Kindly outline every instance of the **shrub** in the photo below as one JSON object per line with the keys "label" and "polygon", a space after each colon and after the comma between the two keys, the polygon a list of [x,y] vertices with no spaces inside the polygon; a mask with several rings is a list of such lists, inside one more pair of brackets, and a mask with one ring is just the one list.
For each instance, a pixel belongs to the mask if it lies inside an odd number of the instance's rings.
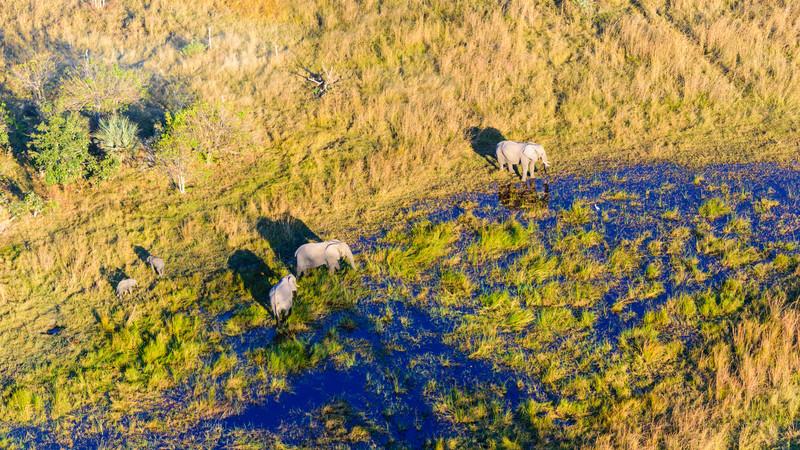
{"label": "shrub", "polygon": [[17,217],[29,214],[35,217],[44,211],[45,207],[45,202],[39,195],[34,192],[28,192],[21,201],[13,202],[9,204],[9,209],[12,216]]}
{"label": "shrub", "polygon": [[125,117],[117,114],[107,118],[101,119],[99,123],[99,127],[94,136],[98,143],[98,145],[108,156],[112,156],[122,160],[125,154],[130,155],[136,147],[138,143],[138,134],[139,130],[137,125]]}
{"label": "shrub", "polygon": [[8,110],[6,106],[3,102],[0,102],[0,151],[10,151],[9,127],[10,123],[10,115]]}
{"label": "shrub", "polygon": [[86,59],[83,64],[71,71],[66,80],[60,86],[57,104],[60,111],[84,111],[99,114],[113,114],[140,100],[145,92],[146,78],[137,71],[123,68],[118,65],[104,65],[92,59]]}
{"label": "shrub", "polygon": [[90,140],[88,121],[76,113],[70,113],[66,115],[54,115],[48,120],[39,124],[36,128],[29,145],[31,158],[36,168],[42,172],[46,183],[51,185],[58,184],[65,185],[73,182],[86,175],[93,161],[92,157],[89,152],[89,144]]}
{"label": "shrub", "polygon": [[121,162],[121,158],[115,154],[108,154],[108,153],[97,159],[92,158],[89,162],[87,168],[88,176],[98,180],[107,180],[119,169]]}
{"label": "shrub", "polygon": [[11,66],[9,73],[9,85],[15,94],[21,98],[31,100],[35,105],[40,113],[50,111],[49,95],[56,85],[58,74],[58,62],[56,57],[49,53],[37,53],[25,62]]}

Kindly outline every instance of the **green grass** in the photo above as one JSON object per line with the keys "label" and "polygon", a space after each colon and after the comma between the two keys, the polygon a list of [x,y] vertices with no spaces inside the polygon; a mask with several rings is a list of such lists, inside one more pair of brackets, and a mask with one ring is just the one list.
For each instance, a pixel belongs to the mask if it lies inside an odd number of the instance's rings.
{"label": "green grass", "polygon": [[768,214],[771,210],[781,204],[776,200],[767,198],[763,198],[754,203],[754,209],[757,214],[762,215]]}
{"label": "green grass", "polygon": [[409,232],[398,231],[397,234],[387,236],[386,240],[396,244],[407,238],[408,243],[403,246],[395,246],[376,254],[375,259],[371,261],[375,271],[386,271],[389,276],[402,279],[417,280],[422,270],[427,268],[443,257],[449,254],[452,244],[457,240],[459,233],[455,224],[446,222],[435,225],[425,221],[415,224]]}
{"label": "green grass", "polygon": [[595,215],[588,202],[581,200],[576,200],[573,204],[570,209],[561,211],[559,218],[561,222],[571,226],[581,226],[590,223]]}
{"label": "green grass", "polygon": [[710,221],[714,221],[724,216],[731,214],[732,210],[725,202],[723,199],[715,197],[708,200],[701,205],[698,212],[703,217]]}
{"label": "green grass", "polygon": [[531,229],[525,227],[514,218],[503,223],[489,224],[479,228],[477,241],[471,245],[467,252],[473,264],[478,261],[498,256],[505,253],[522,248],[528,245],[533,233]]}
{"label": "green grass", "polygon": [[437,296],[437,300],[446,306],[451,306],[464,305],[468,303],[472,293],[475,289],[475,285],[468,275],[462,272],[451,270],[446,270],[440,275],[439,282],[439,292]]}
{"label": "green grass", "polygon": [[[59,445],[69,446],[89,410],[92,436],[117,436],[132,447],[148,447],[142,430],[162,434],[175,447],[192,447],[178,438],[190,423],[230,414],[252,380],[278,390],[291,388],[285,375],[260,379],[246,358],[227,359],[226,339],[272,322],[256,303],[285,272],[286,239],[305,227],[321,238],[355,238],[409,219],[396,212],[413,201],[481,187],[499,179],[475,150],[485,152],[499,138],[539,140],[546,146],[557,174],[584,173],[621,164],[655,160],[693,164],[796,159],[796,128],[800,99],[794,88],[797,10],[778,2],[670,2],[550,2],[530,4],[432,1],[412,8],[402,3],[284,1],[110,2],[101,10],[85,2],[58,0],[0,10],[4,44],[16,50],[0,56],[2,99],[13,109],[12,139],[17,155],[0,154],[3,194],[13,187],[45,198],[48,206],[38,217],[23,213],[0,237],[0,366],[6,383],[0,392],[0,417],[22,425],[57,419],[51,428]],[[602,369],[592,387],[603,400],[570,399],[545,412],[542,405],[530,404],[530,423],[551,424],[537,439],[574,438],[587,433],[608,446],[641,446],[724,447],[732,444],[680,428],[685,423],[730,427],[743,447],[765,447],[770,436],[794,426],[793,417],[775,406],[792,402],[793,384],[770,374],[769,384],[752,383],[745,372],[775,363],[758,349],[793,330],[780,328],[792,315],[791,304],[773,313],[769,302],[782,303],[779,296],[753,299],[762,310],[746,310],[739,297],[698,301],[704,322],[659,324],[656,338],[641,342],[669,356],[677,325],[688,328],[712,354],[683,348],[684,366],[656,365],[652,355],[641,358],[634,344],[607,367],[605,347],[584,340],[585,329],[571,329],[555,343],[531,333],[520,342],[486,332],[478,345],[458,343],[469,351],[546,379],[552,387],[567,379],[578,393],[590,366]],[[127,111],[147,136],[167,108],[176,113],[190,96],[213,105],[247,145],[193,171],[185,196],[171,191],[165,174],[133,163],[107,181],[48,189],[18,155],[37,118],[29,115],[31,96],[13,76],[31,54],[48,51],[65,54],[62,63],[90,58],[132,67],[142,76],[156,76],[145,100]],[[587,247],[611,256],[600,230],[579,230],[596,219],[591,203],[578,202],[559,214],[560,235],[548,238],[554,252],[534,251],[502,277],[521,292],[495,312],[509,330],[531,330],[530,313],[539,306],[591,308],[625,275],[642,268],[621,252],[616,268],[586,254]],[[457,274],[467,258],[451,257],[464,224],[426,224],[388,243],[389,248],[364,257],[368,273],[402,279],[394,289],[403,294],[433,266]],[[364,294],[358,274],[348,270],[330,278],[322,271],[303,280],[288,332],[302,335],[330,312],[352,307]],[[737,274],[759,263],[762,272],[797,270],[794,258],[774,262],[748,244],[744,225],[732,221],[723,238],[709,238],[702,249]],[[680,226],[664,244],[663,276],[683,287],[694,288],[708,279],[690,243],[693,230]],[[315,101],[293,70],[299,61],[336,70],[345,79],[333,93]],[[513,228],[488,231],[486,242],[475,246],[479,258],[495,258],[507,250],[530,247]],[[349,358],[335,349],[294,352],[287,343],[273,367],[286,374],[326,354],[343,365]],[[132,249],[139,245],[167,258],[170,275],[157,283]],[[111,281],[118,270],[139,280],[141,288],[125,303],[115,300]],[[441,287],[447,307],[472,294],[465,278],[452,274]],[[727,196],[700,207],[708,221],[730,215]],[[167,408],[166,391],[178,387],[190,392],[186,408]],[[252,251],[252,268],[233,270],[228,263],[233,253]],[[715,408],[680,403],[662,406],[671,398],[717,399]],[[758,215],[774,214],[779,203],[765,197],[753,207]],[[535,362],[513,350],[516,342],[537,351]],[[263,232],[260,220],[277,222],[287,233]],[[671,419],[682,407],[699,413],[691,420]],[[54,324],[67,326],[60,337],[41,334]],[[609,423],[622,423],[610,437],[597,430]],[[57,82],[47,94],[55,104],[62,92]],[[492,442],[514,448],[516,439],[504,436]],[[734,401],[742,386],[764,386],[749,392]],[[513,68],[498,78],[497,60]],[[722,373],[716,390],[702,384]],[[552,424],[575,423],[562,435]],[[441,440],[469,447],[461,436]],[[608,195],[617,200],[633,200],[620,191]],[[744,48],[737,36],[753,37]],[[743,355],[761,359],[751,367]],[[151,418],[125,422],[140,413]],[[677,209],[664,214],[679,221]]]}

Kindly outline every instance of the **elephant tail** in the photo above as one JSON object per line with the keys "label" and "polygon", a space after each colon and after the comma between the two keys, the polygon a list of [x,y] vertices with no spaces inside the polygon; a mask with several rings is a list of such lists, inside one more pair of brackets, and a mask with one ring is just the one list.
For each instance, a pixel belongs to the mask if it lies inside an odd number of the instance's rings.
{"label": "elephant tail", "polygon": [[506,141],[502,141],[497,143],[496,148],[496,157],[498,161],[504,160],[503,153],[502,151]]}

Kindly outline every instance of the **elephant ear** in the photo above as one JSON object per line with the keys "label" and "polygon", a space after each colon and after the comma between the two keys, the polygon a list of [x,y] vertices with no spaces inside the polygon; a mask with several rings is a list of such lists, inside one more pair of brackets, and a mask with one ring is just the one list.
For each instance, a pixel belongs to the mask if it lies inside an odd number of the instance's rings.
{"label": "elephant ear", "polygon": [[332,241],[325,247],[325,253],[326,257],[335,256],[337,259],[342,257],[341,248],[340,250],[341,243],[338,241]]}
{"label": "elephant ear", "polygon": [[523,155],[533,161],[537,161],[541,156],[540,150],[541,146],[534,144],[526,144],[523,149]]}

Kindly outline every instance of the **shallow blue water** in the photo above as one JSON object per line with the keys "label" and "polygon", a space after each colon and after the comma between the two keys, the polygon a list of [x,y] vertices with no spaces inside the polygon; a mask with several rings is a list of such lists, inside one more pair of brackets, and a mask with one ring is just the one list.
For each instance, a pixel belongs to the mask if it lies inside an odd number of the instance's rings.
{"label": "shallow blue water", "polygon": [[[260,398],[237,415],[200,424],[190,433],[201,433],[217,425],[226,430],[254,428],[279,436],[286,445],[313,442],[314,437],[324,432],[314,418],[315,411],[336,401],[348,405],[348,425],[358,424],[370,430],[373,445],[417,448],[429,444],[436,437],[468,433],[434,414],[430,391],[440,396],[451,387],[480,389],[490,384],[501,387],[500,399],[513,411],[526,399],[554,400],[538,381],[480,360],[471,359],[457,349],[444,343],[442,337],[457,326],[459,317],[441,317],[401,298],[385,298],[387,280],[366,280],[372,294],[360,300],[354,310],[338,312],[320,321],[303,338],[313,343],[321,340],[332,328],[337,330],[348,352],[360,355],[359,348],[367,347],[372,358],[357,356],[355,364],[347,369],[337,368],[332,361],[303,374],[288,376],[290,391]],[[623,240],[636,238],[647,232],[652,233],[641,245],[662,237],[678,226],[695,227],[698,208],[709,198],[719,197],[735,207],[735,216],[748,218],[753,226],[751,243],[762,251],[765,262],[775,256],[769,245],[779,242],[798,242],[800,238],[800,171],[769,164],[725,166],[714,166],[692,171],[676,165],[666,164],[605,171],[588,178],[571,176],[552,179],[546,196],[542,180],[536,180],[537,194],[522,194],[537,200],[523,205],[498,195],[498,191],[508,189],[520,191],[523,186],[489,186],[485,191],[460,194],[445,200],[422,202],[413,208],[426,210],[425,217],[434,222],[457,220],[468,209],[478,218],[499,222],[513,216],[525,224],[529,223],[527,208],[547,209],[552,212],[534,223],[545,237],[545,246],[551,249],[550,235],[556,228],[558,211],[569,209],[577,199],[588,201],[596,217],[584,227],[601,231],[608,246],[613,247]],[[636,323],[643,313],[666,300],[680,288],[664,277],[665,292],[654,299],[631,303],[625,316],[607,313],[599,317],[593,328],[598,340],[613,340],[621,330]],[[249,349],[270,345],[276,337],[272,328],[267,326],[239,337],[235,347],[242,355]],[[713,276],[696,290],[722,282],[728,273],[715,258],[700,257],[700,268]],[[480,287],[474,296],[502,287],[499,282],[488,280],[482,267],[463,268]],[[775,199],[780,203],[764,217],[754,213],[753,201],[763,198]],[[30,428],[18,430],[18,437],[31,432],[28,442],[51,443],[48,432]],[[354,248],[362,253],[381,245],[375,236],[366,236],[355,243]],[[431,285],[410,285],[414,294],[437,283],[439,269],[434,266],[426,280]],[[619,190],[633,195],[633,200],[605,200],[602,194]],[[464,233],[455,247],[462,253],[476,236]],[[609,292],[601,302],[611,306],[624,289],[620,287]],[[729,218],[715,220],[711,228],[720,235]],[[516,260],[519,251],[498,260],[500,268]],[[678,220],[664,220],[661,214],[677,208]],[[347,317],[358,325],[350,331],[338,325]],[[387,308],[391,309],[395,319],[382,323]],[[103,441],[94,440],[82,443],[84,447],[96,447]],[[696,245],[696,236],[690,237],[689,247]],[[437,385],[431,390],[428,381],[435,380]],[[407,317],[406,324],[396,318]]]}
{"label": "shallow blue water", "polygon": [[[441,337],[457,324],[451,319],[434,319],[425,311],[399,301],[389,301],[396,314],[410,317],[412,325],[400,328],[396,320],[379,333],[372,329],[359,327],[350,337],[364,340],[377,349],[391,339],[404,350],[387,353],[371,362],[361,361],[348,370],[337,370],[329,364],[323,368],[291,379],[292,393],[264,399],[263,403],[249,407],[241,414],[222,421],[225,427],[248,427],[289,431],[307,419],[307,414],[337,399],[344,400],[383,431],[373,435],[377,444],[419,447],[437,436],[459,434],[452,425],[435,417],[429,398],[422,393],[425,380],[433,378],[444,386],[481,387],[490,383],[506,387],[505,403],[514,410],[526,398],[547,399],[549,395],[537,387],[536,380],[524,380],[525,390],[519,391],[516,386],[521,376],[480,361],[471,360],[455,348],[442,343]],[[534,207],[557,211],[570,208],[579,198],[589,202],[598,215],[586,228],[598,228],[612,247],[624,239],[633,239],[648,231],[652,234],[643,244],[667,234],[677,226],[693,226],[700,204],[712,197],[726,198],[736,204],[735,215],[751,219],[754,244],[763,250],[772,242],[785,241],[797,242],[800,235],[800,172],[770,164],[708,167],[696,172],[679,166],[666,164],[655,166],[642,166],[599,173],[590,178],[565,177],[552,180],[547,197],[542,181],[537,179],[538,196]],[[477,218],[501,221],[513,216],[526,224],[525,205],[511,205],[498,197],[498,187],[494,186],[485,192],[464,193],[443,201],[421,203],[414,207],[432,210],[426,217],[434,222],[457,220],[473,202],[478,205],[472,211]],[[655,299],[631,304],[624,320],[614,313],[601,317],[594,326],[598,339],[613,338],[620,330],[633,324],[647,311],[673,294],[675,286],[665,278],[666,292]],[[714,275],[703,287],[711,286],[723,279],[727,272],[711,258],[701,258],[700,268]],[[354,314],[365,317],[382,315],[385,304],[367,298],[360,302]],[[760,218],[753,210],[752,201],[768,197],[781,202],[770,215]],[[454,363],[445,367],[432,363],[421,372],[409,363],[422,355],[434,361],[443,357]],[[475,295],[497,288],[496,283],[481,280],[479,270],[467,268],[467,272],[482,286]],[[634,200],[606,200],[601,194],[621,189],[634,196]],[[404,374],[402,393],[396,393],[386,386],[394,382],[385,374]],[[541,231],[552,229],[556,223],[555,214],[535,222]],[[303,443],[310,436],[302,432],[295,436],[282,434],[284,443]],[[376,239],[367,237],[355,246],[363,251],[376,246]],[[678,220],[665,221],[660,215],[675,208],[679,211]],[[610,305],[622,293],[616,288],[603,301]],[[722,218],[712,223],[715,232],[720,232],[728,219]],[[457,247],[462,251],[475,236],[463,236]],[[735,200],[740,193],[748,194],[749,199]],[[500,262],[501,266],[517,256],[511,255]],[[368,280],[377,290],[381,283]],[[689,245],[696,245],[694,235]],[[518,185],[510,189],[523,189]]]}

